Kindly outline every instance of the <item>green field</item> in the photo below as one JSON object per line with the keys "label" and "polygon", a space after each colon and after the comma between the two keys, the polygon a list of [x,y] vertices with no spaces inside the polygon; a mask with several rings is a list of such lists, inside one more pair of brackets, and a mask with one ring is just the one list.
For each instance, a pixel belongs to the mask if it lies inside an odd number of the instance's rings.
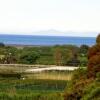
{"label": "green field", "polygon": [[[15,67],[15,69],[12,67],[3,67],[2,69],[1,67],[0,76],[0,100],[63,100],[63,95],[64,91],[67,86],[68,81],[71,79],[72,73],[73,72],[67,71],[46,71],[35,73],[24,73],[23,71],[23,73],[19,71],[18,73],[18,69],[20,68]],[[20,69],[22,69],[21,66]]]}
{"label": "green field", "polygon": [[56,100],[62,100],[63,97],[62,94],[63,93],[65,88],[67,85],[67,81],[59,80],[48,80],[44,79],[46,80],[41,79],[43,80],[36,79],[32,80],[34,79],[18,80],[20,79],[13,80],[15,79],[3,79],[1,80],[0,81],[0,100],[55,100],[55,98],[59,98]]}

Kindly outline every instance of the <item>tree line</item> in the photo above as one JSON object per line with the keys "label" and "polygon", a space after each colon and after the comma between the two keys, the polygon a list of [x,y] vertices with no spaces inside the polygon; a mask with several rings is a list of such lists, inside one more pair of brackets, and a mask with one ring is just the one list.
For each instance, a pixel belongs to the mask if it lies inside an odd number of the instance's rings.
{"label": "tree line", "polygon": [[37,46],[29,47],[24,47],[19,49],[19,48],[12,46],[6,46],[2,43],[0,43],[0,63],[3,64],[16,64],[14,63],[21,64],[38,64],[53,65],[51,64],[60,65],[73,65],[78,66],[79,64],[84,65],[88,64],[87,63],[87,54],[89,47],[90,46],[84,45],[83,45],[79,47],[78,47],[74,45],[63,45],[47,46],[43,46],[35,47]]}

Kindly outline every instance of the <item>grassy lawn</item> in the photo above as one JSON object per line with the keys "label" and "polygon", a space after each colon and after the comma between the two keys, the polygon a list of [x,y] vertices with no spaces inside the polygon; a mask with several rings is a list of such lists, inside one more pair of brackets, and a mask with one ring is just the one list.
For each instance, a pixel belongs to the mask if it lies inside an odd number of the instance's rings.
{"label": "grassy lawn", "polygon": [[[37,73],[22,73],[21,71],[25,70],[27,68],[25,67],[4,67],[6,66],[0,68],[1,77],[0,75],[0,100],[63,100],[63,94],[64,90],[67,86],[68,80],[72,79],[71,78],[72,72],[68,71],[45,71]],[[20,74],[22,78],[19,79],[15,76],[18,75]],[[6,77],[2,76],[2,74],[6,75]],[[9,76],[9,73],[11,77],[7,77]]]}
{"label": "grassy lawn", "polygon": [[0,100],[55,100],[56,97],[57,99],[58,100],[63,100],[63,96],[62,95],[64,90],[67,85],[67,81],[59,80],[48,80],[44,79],[46,80],[40,79],[42,80],[36,79],[33,80],[33,79],[20,80],[16,79],[17,80],[13,79],[3,79],[1,80],[0,81]]}

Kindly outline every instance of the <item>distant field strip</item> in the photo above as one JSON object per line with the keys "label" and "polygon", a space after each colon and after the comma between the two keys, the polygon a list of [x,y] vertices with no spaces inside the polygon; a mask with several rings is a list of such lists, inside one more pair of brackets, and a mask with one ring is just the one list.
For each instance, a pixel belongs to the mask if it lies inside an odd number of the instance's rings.
{"label": "distant field strip", "polygon": [[[74,67],[74,66],[56,66],[56,65],[26,65],[26,64],[0,64],[1,67],[5,67],[8,66],[8,67],[29,67],[29,69],[26,70],[26,72],[46,71],[45,70],[71,70],[71,71],[79,68],[79,67]],[[31,67],[31,68],[30,68]]]}
{"label": "distant field strip", "polygon": [[54,67],[58,68],[63,67],[71,67],[72,69],[75,68],[75,69],[79,67],[71,66],[62,66],[50,65],[39,65],[35,64],[37,65],[33,65],[21,64],[0,64],[0,66],[7,66],[14,67],[12,66],[21,67],[37,67],[35,68],[40,67],[45,68],[46,67],[50,67],[54,68]]}
{"label": "distant field strip", "polygon": [[46,67],[49,66],[47,67],[57,66],[55,65],[33,65],[21,64],[0,64],[0,66],[10,66],[14,67],[12,66],[21,67]]}
{"label": "distant field strip", "polygon": [[71,67],[65,66],[67,67],[62,66],[58,66],[60,67],[56,66],[54,67],[49,67],[43,68],[39,68],[27,69],[26,72],[40,72],[45,71],[56,70],[63,71],[67,70],[72,71],[76,69],[78,69],[78,67]]}

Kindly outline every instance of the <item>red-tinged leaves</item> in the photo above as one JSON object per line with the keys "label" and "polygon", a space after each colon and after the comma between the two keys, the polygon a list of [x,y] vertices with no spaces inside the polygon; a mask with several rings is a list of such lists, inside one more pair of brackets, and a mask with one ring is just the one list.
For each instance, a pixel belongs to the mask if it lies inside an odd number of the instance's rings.
{"label": "red-tinged leaves", "polygon": [[99,34],[96,40],[96,45],[92,46],[89,50],[88,55],[89,62],[88,60],[88,76],[91,77],[95,77],[98,71],[99,73],[100,71],[100,36]]}

